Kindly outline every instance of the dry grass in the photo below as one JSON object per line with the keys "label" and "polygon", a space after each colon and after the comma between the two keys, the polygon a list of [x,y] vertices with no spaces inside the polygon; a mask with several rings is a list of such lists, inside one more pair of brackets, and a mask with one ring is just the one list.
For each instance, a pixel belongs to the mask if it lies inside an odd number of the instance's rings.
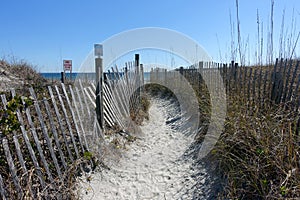
{"label": "dry grass", "polygon": [[[207,158],[214,163],[210,166],[217,166],[215,170],[221,178],[223,191],[218,194],[220,199],[300,199],[300,173],[299,169],[300,161],[300,148],[299,144],[300,120],[299,111],[296,110],[299,99],[299,91],[296,91],[296,84],[291,84],[294,98],[290,101],[278,104],[270,100],[271,76],[274,67],[264,66],[262,69],[262,78],[265,73],[269,74],[265,83],[258,85],[258,78],[254,79],[254,73],[249,77],[249,69],[247,77],[241,77],[246,84],[240,84],[240,81],[234,82],[233,78],[224,82],[230,82],[230,86],[227,94],[227,114],[224,129],[218,142]],[[200,143],[204,138],[206,128],[210,120],[210,109],[209,94],[206,88],[204,80],[200,80],[200,84],[191,82],[196,92],[198,97],[200,116],[200,125],[204,127],[196,140]],[[266,84],[267,92],[263,93],[264,84]],[[260,67],[252,67],[254,71]],[[240,73],[244,73],[242,67]],[[253,88],[256,92],[254,97]],[[257,94],[260,89],[260,96]],[[250,96],[247,93],[248,88]],[[293,65],[292,71],[295,69]]]}
{"label": "dry grass", "polygon": [[21,92],[28,88],[28,87],[32,87],[37,90],[41,89],[43,87],[48,84],[48,81],[44,78],[35,70],[33,66],[22,60],[17,62],[11,63],[8,62],[4,60],[0,60],[0,80],[2,80],[2,88],[0,85],[0,91],[6,91],[12,88],[16,90]]}
{"label": "dry grass", "polygon": [[213,155],[216,159],[219,165],[219,169],[225,181],[224,190],[225,197],[229,198],[248,199],[275,199],[296,198],[300,197],[299,152],[300,148],[298,142],[297,127],[298,114],[282,109],[282,106],[275,106],[264,111],[264,112],[256,110],[251,115],[246,108],[247,108],[242,102],[235,99],[235,101],[230,103],[224,132],[214,150]]}

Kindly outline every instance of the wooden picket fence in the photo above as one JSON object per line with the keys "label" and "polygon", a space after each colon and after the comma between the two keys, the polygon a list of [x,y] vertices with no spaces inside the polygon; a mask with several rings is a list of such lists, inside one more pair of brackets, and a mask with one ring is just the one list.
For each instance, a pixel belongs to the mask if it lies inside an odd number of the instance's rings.
{"label": "wooden picket fence", "polygon": [[[194,87],[204,82],[203,76],[208,77],[206,81],[211,81],[216,83],[208,83],[208,85],[213,85],[217,90],[221,89],[218,87],[224,86],[227,96],[232,96],[232,94],[244,99],[244,101],[249,103],[250,108],[256,101],[256,105],[262,108],[274,105],[284,104],[291,107],[296,111],[298,111],[300,104],[300,93],[299,89],[300,83],[300,77],[299,60],[280,60],[278,58],[273,66],[240,66],[236,63],[232,62],[228,64],[218,63],[211,63],[213,62],[206,63],[200,62],[185,69],[182,68],[171,71],[157,68],[153,69],[150,74],[150,82],[154,82],[158,80],[163,83],[173,77],[175,79],[179,79],[181,75],[187,79]],[[217,72],[220,76],[214,76]],[[223,84],[219,84],[222,80]]]}
{"label": "wooden picket fence", "polygon": [[[44,193],[45,197],[51,189],[51,184],[69,179],[66,176],[70,166],[77,160],[83,157],[93,147],[89,146],[97,139],[101,138],[102,131],[99,127],[95,114],[88,99],[85,91],[91,88],[91,86],[84,87],[80,82],[80,85],[75,87],[62,84],[59,86],[49,86],[43,92],[43,94],[36,94],[33,88],[29,88],[29,97],[21,96],[22,103],[16,106],[14,113],[19,123],[17,128],[13,129],[6,133],[1,133],[1,166],[2,170],[10,169],[8,174],[6,171],[0,171],[0,193],[2,199],[23,198],[28,195],[26,192],[30,191],[30,196],[37,198],[39,193]],[[11,103],[15,101],[18,96],[12,88],[10,97],[1,94],[2,105],[1,108],[7,110]],[[24,189],[24,185],[30,187]],[[83,166],[80,166],[81,170]]]}
{"label": "wooden picket fence", "polygon": [[[36,92],[32,87],[18,95],[13,88],[10,95],[2,94],[0,108],[2,119],[15,118],[16,123],[14,127],[2,120],[8,131],[0,132],[0,193],[1,199],[23,199],[29,197],[34,199],[40,197],[52,199],[51,195],[56,194],[55,198],[60,199],[69,198],[63,195],[63,182],[69,183],[70,170],[74,170],[77,175],[91,170],[95,165],[95,160],[90,156],[101,151],[102,146],[106,144],[104,134],[106,129],[118,127],[124,131],[130,123],[130,116],[138,110],[143,82],[143,65],[136,62],[127,62],[124,69],[120,73],[117,67],[112,68],[112,72],[106,73],[106,77],[103,81],[102,88],[103,95],[99,95],[95,81],[85,81],[77,80],[71,85],[62,84],[40,88]],[[103,106],[104,127],[100,126],[96,111],[99,106]],[[77,162],[85,157],[85,162]]]}
{"label": "wooden picket fence", "polygon": [[[292,123],[295,124],[296,135],[300,135],[300,119],[299,115],[300,109],[300,73],[299,60],[291,60],[277,59],[275,65],[263,66],[239,66],[238,63],[232,62],[228,64],[207,62],[209,63],[200,62],[185,69],[181,68],[170,71],[163,69],[156,68],[151,70],[150,77],[151,82],[153,82],[165,85],[171,80],[175,87],[180,87],[180,84],[176,85],[179,79],[185,78],[192,86],[196,90],[200,96],[205,97],[208,101],[213,97],[226,99],[227,103],[227,107],[238,103],[245,108],[245,114],[250,115],[257,113],[264,114],[278,109],[290,114]],[[205,107],[207,106],[206,101],[201,100]],[[199,108],[200,112],[204,108]],[[206,94],[212,91],[208,96]],[[202,115],[206,116],[207,112]],[[210,87],[210,91],[206,90]]]}
{"label": "wooden picket fence", "polygon": [[233,92],[249,103],[250,107],[254,104],[260,108],[264,108],[276,105],[283,105],[287,106],[294,111],[298,111],[300,104],[300,92],[299,90],[300,78],[299,61],[295,60],[282,60],[276,59],[276,63],[272,66],[248,67],[239,67],[237,63],[232,63],[228,65],[219,65],[219,69],[222,75],[226,88],[227,93]]}
{"label": "wooden picket fence", "polygon": [[143,70],[143,65],[135,62],[126,62],[124,68],[120,72],[117,66],[111,68],[111,70],[106,75],[105,80],[103,86],[103,101],[99,100],[101,102],[103,102],[104,112],[104,121],[107,126],[111,127],[118,126],[122,129],[126,129],[131,120],[131,116],[136,114],[140,106],[140,101],[143,90],[144,81]]}

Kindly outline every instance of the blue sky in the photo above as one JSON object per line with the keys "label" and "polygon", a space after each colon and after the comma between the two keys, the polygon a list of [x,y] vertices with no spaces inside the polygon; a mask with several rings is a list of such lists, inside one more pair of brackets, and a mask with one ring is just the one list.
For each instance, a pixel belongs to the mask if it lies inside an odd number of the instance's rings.
{"label": "blue sky", "polygon": [[[161,27],[176,30],[194,39],[217,61],[230,61],[230,52],[231,36],[229,15],[232,14],[232,19],[236,25],[235,0],[154,0],[150,1],[136,0],[121,1],[79,0],[18,0],[2,0],[0,16],[1,21],[0,42],[0,56],[9,60],[15,59],[24,59],[33,65],[40,71],[45,72],[60,71],[62,67],[62,59],[72,59],[75,72],[86,57],[92,50],[94,43],[100,43],[115,34],[131,29],[145,27]],[[255,58],[255,52],[257,36],[257,28],[256,13],[258,8],[261,20],[264,24],[264,34],[268,32],[271,0],[239,0],[239,6],[242,40],[246,41],[249,36],[249,43],[246,55],[250,60]],[[278,47],[283,8],[285,11],[285,28],[290,32],[292,21],[292,13],[294,8],[295,23],[297,27],[296,32],[299,32],[300,22],[300,0],[275,0],[274,11],[274,47]],[[300,48],[296,47],[296,55],[300,54]]]}

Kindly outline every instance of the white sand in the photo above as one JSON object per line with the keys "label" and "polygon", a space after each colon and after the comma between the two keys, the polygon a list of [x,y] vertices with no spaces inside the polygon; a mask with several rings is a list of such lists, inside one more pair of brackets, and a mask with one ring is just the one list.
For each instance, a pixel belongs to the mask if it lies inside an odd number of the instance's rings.
{"label": "white sand", "polygon": [[[170,104],[166,101],[157,99],[153,99],[149,113],[151,118],[141,127],[144,137],[134,142],[125,153],[117,165],[111,166],[111,170],[107,170],[94,174],[90,183],[82,183],[81,195],[83,199],[103,200],[114,199],[129,199],[127,200],[142,199],[196,199],[193,196],[194,189],[192,187],[198,182],[202,183],[206,182],[205,175],[192,178],[196,173],[192,164],[193,160],[183,160],[182,157],[194,138],[188,137],[166,125],[166,120],[171,112],[174,112],[174,105]],[[203,192],[198,190],[198,195]],[[204,168],[201,174],[205,174]]]}

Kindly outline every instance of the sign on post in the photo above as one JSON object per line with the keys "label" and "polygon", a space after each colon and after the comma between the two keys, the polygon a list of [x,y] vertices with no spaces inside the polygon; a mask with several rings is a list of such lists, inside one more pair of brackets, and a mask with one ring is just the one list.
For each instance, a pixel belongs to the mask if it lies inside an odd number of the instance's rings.
{"label": "sign on post", "polygon": [[72,60],[63,60],[63,63],[64,71],[72,71]]}
{"label": "sign on post", "polygon": [[94,53],[96,57],[100,57],[103,56],[103,48],[102,44],[94,44]]}
{"label": "sign on post", "polygon": [[65,72],[68,71],[70,72],[70,80],[72,80],[72,60],[63,60],[64,75],[62,75],[62,82],[64,82],[65,76]]}

